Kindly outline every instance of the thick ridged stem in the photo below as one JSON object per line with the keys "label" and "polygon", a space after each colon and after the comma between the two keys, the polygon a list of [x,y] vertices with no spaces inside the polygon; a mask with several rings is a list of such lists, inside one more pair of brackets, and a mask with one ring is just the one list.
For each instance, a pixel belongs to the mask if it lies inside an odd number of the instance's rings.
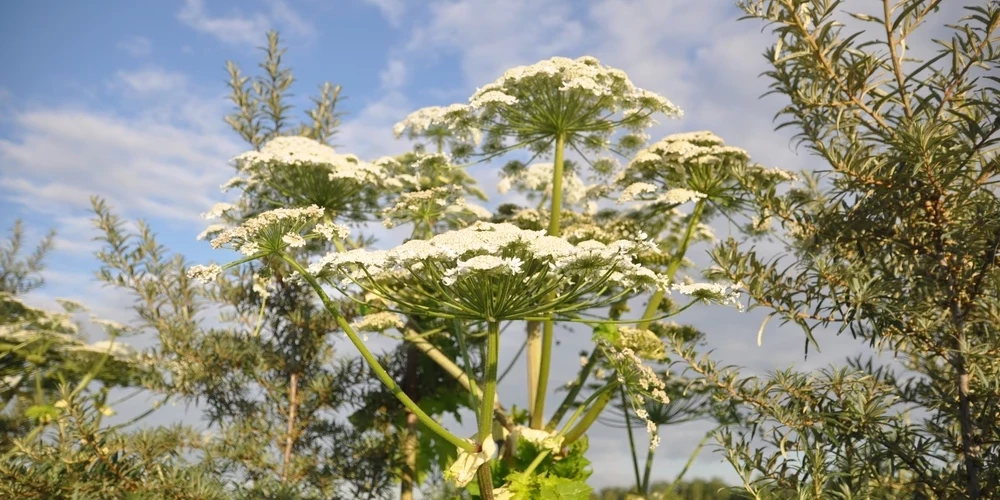
{"label": "thick ridged stem", "polygon": [[[531,413],[531,428],[540,429],[544,427],[544,408],[550,369],[553,343],[553,321],[546,321],[543,326],[541,341],[540,356],[538,363],[538,378],[534,391],[535,395]],[[553,168],[552,195],[548,233],[552,236],[559,236],[561,232],[560,222],[561,218],[562,192],[564,167],[565,133],[558,133],[556,140]],[[529,343],[529,354],[532,348]]]}

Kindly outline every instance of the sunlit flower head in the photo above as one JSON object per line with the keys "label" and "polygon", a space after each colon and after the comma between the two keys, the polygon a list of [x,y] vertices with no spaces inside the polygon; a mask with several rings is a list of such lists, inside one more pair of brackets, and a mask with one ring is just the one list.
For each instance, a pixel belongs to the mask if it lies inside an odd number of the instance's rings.
{"label": "sunlit flower head", "polygon": [[436,150],[440,148],[443,152],[445,144],[453,154],[468,150],[482,142],[482,130],[474,120],[469,106],[460,104],[454,104],[446,107],[437,106],[425,107],[411,113],[403,120],[394,125],[393,132],[396,138],[406,137],[417,140],[425,140]]}
{"label": "sunlit flower head", "polygon": [[[222,230],[211,242],[213,248],[228,247],[248,256],[278,253],[289,247],[300,247],[305,245],[305,240],[300,233],[304,227],[314,223],[323,217],[325,211],[316,205],[303,208],[281,208],[261,213],[237,226]],[[347,232],[347,227],[337,227],[336,232]]]}
{"label": "sunlit flower head", "polygon": [[316,205],[326,210],[329,216],[360,220],[373,208],[386,177],[384,169],[378,165],[362,161],[352,154],[337,154],[332,147],[307,137],[290,136],[273,138],[259,150],[246,152],[233,159],[241,175],[226,184],[231,187],[240,187],[248,199],[265,200],[270,206],[286,208]]}
{"label": "sunlit flower head", "polygon": [[546,151],[559,133],[565,134],[566,143],[574,147],[600,151],[608,146],[610,136],[618,129],[630,131],[619,145],[629,150],[645,140],[637,133],[654,123],[654,116],[680,117],[682,112],[666,98],[634,85],[623,71],[602,65],[597,59],[588,56],[575,59],[556,57],[530,65],[511,68],[495,81],[479,88],[470,98],[469,105],[485,123],[491,138],[511,137],[537,151]]}
{"label": "sunlit flower head", "polygon": [[742,304],[739,300],[740,294],[739,285],[724,283],[679,283],[671,286],[672,290],[682,294],[691,296],[704,301],[717,303],[725,305],[733,305],[742,311]]}
{"label": "sunlit flower head", "polygon": [[384,227],[389,228],[404,224],[411,223],[431,230],[440,225],[447,227],[460,227],[465,226],[477,219],[488,219],[491,214],[485,208],[469,204],[464,196],[464,190],[459,186],[451,185],[424,190],[402,193],[396,199],[395,204],[385,209],[381,213]]}
{"label": "sunlit flower head", "polygon": [[747,191],[747,185],[753,182],[747,179],[749,154],[742,149],[726,145],[722,139],[707,130],[669,135],[639,151],[616,178],[617,185],[623,189],[622,201],[639,200],[670,204],[678,204],[705,198],[726,204],[739,198]]}
{"label": "sunlit flower head", "polygon": [[[645,249],[644,244],[628,241],[619,241],[608,244],[588,240],[574,245],[564,239],[546,235],[544,231],[522,230],[513,225],[479,222],[470,227],[443,233],[426,240],[412,240],[390,250],[372,251],[362,249],[330,254],[310,267],[310,272],[354,283],[407,311],[430,315],[494,321],[533,318],[554,315],[557,319],[574,312],[608,304],[624,294],[651,287],[663,286],[664,281],[653,272],[633,262],[633,255]],[[400,276],[411,277],[401,285]]]}
{"label": "sunlit flower head", "polygon": [[352,324],[354,330],[360,332],[366,332],[379,333],[394,329],[401,330],[405,327],[405,323],[400,315],[392,312],[376,312],[361,317],[355,320]]}

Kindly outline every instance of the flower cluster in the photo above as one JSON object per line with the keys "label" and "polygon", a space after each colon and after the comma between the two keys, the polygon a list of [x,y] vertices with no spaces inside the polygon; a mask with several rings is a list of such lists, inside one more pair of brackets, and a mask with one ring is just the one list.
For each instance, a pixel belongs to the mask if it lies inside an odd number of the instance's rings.
{"label": "flower cluster", "polygon": [[316,205],[326,210],[332,216],[344,215],[356,219],[361,219],[372,209],[379,194],[377,188],[383,186],[387,178],[385,170],[379,165],[362,161],[352,154],[338,154],[332,147],[306,137],[289,136],[273,138],[258,151],[250,151],[237,156],[233,160],[239,169],[239,175],[225,184],[223,190],[240,186],[248,200],[267,200],[270,206],[285,207],[298,207]]}
{"label": "flower cluster", "polygon": [[648,201],[657,204],[678,205],[705,198],[706,194],[683,188],[674,188],[653,196],[644,196],[648,193],[656,193],[659,189],[656,185],[645,182],[637,182],[626,187],[622,192],[618,200],[619,204],[632,201]]}
{"label": "flower cluster", "polygon": [[417,224],[424,222],[432,224],[450,215],[469,218],[488,219],[493,215],[484,208],[468,202],[463,195],[464,191],[461,186],[450,185],[418,191],[403,193],[397,199],[396,204],[382,211],[383,227],[390,228],[410,222]]}
{"label": "flower cluster", "polygon": [[470,99],[470,105],[474,108],[486,107],[492,104],[513,105],[525,97],[524,87],[539,84],[554,84],[559,92],[577,92],[581,95],[597,99],[603,99],[629,113],[636,113],[644,108],[679,116],[681,111],[664,97],[634,86],[624,71],[604,66],[595,58],[588,56],[575,59],[556,57],[533,64],[509,69],[496,81],[478,89]]}
{"label": "flower cluster", "polygon": [[736,284],[708,283],[680,283],[672,285],[671,289],[685,295],[689,295],[701,300],[716,302],[725,305],[733,305],[742,311],[742,304],[739,300],[740,294],[739,289],[740,285]]}
{"label": "flower cluster", "polygon": [[393,132],[396,138],[401,138],[405,133],[410,139],[423,138],[439,139],[449,138],[462,143],[479,144],[482,139],[482,131],[471,122],[469,106],[458,104],[454,104],[446,107],[434,106],[422,108],[409,114],[404,120],[395,124],[393,128]]}
{"label": "flower cluster", "polygon": [[648,329],[623,326],[618,328],[620,336],[618,346],[629,349],[641,358],[656,361],[661,361],[666,358],[665,344],[653,332]]}
{"label": "flower cluster", "polygon": [[640,131],[654,123],[653,115],[659,113],[672,117],[681,117],[681,111],[666,98],[634,85],[623,71],[602,65],[597,59],[588,56],[575,59],[556,57],[533,64],[509,69],[497,80],[481,87],[470,97],[469,104],[483,123],[491,124],[488,131],[491,138],[512,137],[536,151],[543,151],[550,147],[556,136],[562,134],[567,144],[594,150],[602,150],[608,145],[611,134],[620,128],[633,132],[620,139],[621,149],[630,150],[645,141]]}
{"label": "flower cluster", "polygon": [[390,312],[377,312],[360,317],[351,324],[355,331],[378,333],[394,329],[401,330],[405,327],[405,322],[398,314]]}
{"label": "flower cluster", "polygon": [[603,351],[607,361],[615,371],[618,382],[626,388],[630,405],[637,416],[645,421],[647,432],[651,435],[650,449],[655,449],[659,443],[656,423],[650,419],[645,406],[647,396],[655,401],[664,404],[669,404],[669,398],[665,392],[666,384],[662,378],[650,367],[644,363],[642,358],[630,347],[619,347],[607,340],[603,339],[596,342]]}
{"label": "flower cluster", "polygon": [[[523,230],[513,225],[479,222],[468,228],[446,232],[427,240],[412,240],[390,250],[372,251],[361,249],[331,254],[309,267],[313,274],[334,271],[400,307],[424,313],[473,319],[506,320],[563,315],[609,303],[629,292],[665,284],[664,280],[648,269],[633,262],[633,254],[646,250],[648,245],[631,241],[618,241],[607,244],[588,240],[574,245],[564,239],[546,235],[544,231]],[[399,286],[399,277],[410,275],[417,282]]]}
{"label": "flower cluster", "polygon": [[334,148],[307,137],[288,136],[275,138],[267,143],[258,151],[250,151],[237,156],[232,160],[242,169],[247,169],[274,164],[295,166],[304,165],[321,165],[327,167],[330,179],[349,179],[361,182],[379,182],[385,175],[376,165],[361,161],[354,155],[337,154]]}
{"label": "flower cluster", "polygon": [[[681,187],[711,196],[721,180],[727,180],[733,173],[745,168],[749,159],[747,152],[736,147],[726,146],[721,138],[708,131],[671,134],[641,150],[618,176],[616,182],[625,189],[626,196],[633,198],[638,196]],[[672,198],[690,200],[689,196],[682,196],[678,191]]]}
{"label": "flower cluster", "polygon": [[[247,256],[251,256],[260,253],[278,253],[290,246],[294,247],[304,245],[305,241],[300,233],[303,227],[323,217],[324,210],[316,205],[304,208],[281,208],[261,213],[238,226],[226,229],[211,241],[213,249],[228,246]],[[331,234],[335,232],[342,233],[348,230],[345,226],[330,230]]]}

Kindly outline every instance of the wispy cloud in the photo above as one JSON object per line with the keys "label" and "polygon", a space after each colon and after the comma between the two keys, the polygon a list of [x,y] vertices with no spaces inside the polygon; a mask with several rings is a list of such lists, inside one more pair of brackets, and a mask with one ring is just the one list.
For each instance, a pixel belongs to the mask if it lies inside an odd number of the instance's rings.
{"label": "wispy cloud", "polygon": [[116,78],[110,85],[115,88],[124,86],[128,90],[143,94],[169,92],[178,90],[187,85],[188,79],[186,75],[156,67],[148,67],[137,70],[121,70],[116,73]]}
{"label": "wispy cloud", "polygon": [[[191,84],[185,75],[156,68],[118,72],[109,89],[122,95],[116,111],[101,110],[80,106],[35,106],[12,109],[9,118],[14,134],[0,140],[0,164],[4,165],[5,173],[0,179],[0,190],[8,201],[54,217],[77,212],[89,206],[89,197],[95,194],[109,197],[126,215],[149,217],[189,223],[199,220],[198,215],[215,202],[219,196],[218,187],[233,173],[226,161],[241,148],[219,118],[226,110],[222,97]],[[200,228],[191,227],[192,237]]]}
{"label": "wispy cloud", "polygon": [[116,44],[116,48],[124,51],[132,56],[141,57],[150,55],[152,52],[152,43],[148,38],[140,36],[133,36]]}
{"label": "wispy cloud", "polygon": [[406,48],[414,58],[424,54],[457,54],[460,66],[465,76],[476,85],[494,80],[507,68],[564,53],[578,51],[586,38],[583,24],[573,15],[578,5],[566,0],[513,0],[502,2],[487,0],[443,0],[429,4],[429,22],[414,28]]}
{"label": "wispy cloud", "polygon": [[386,66],[380,74],[381,85],[386,89],[397,89],[402,86],[406,79],[407,73],[407,67],[402,59],[395,58],[389,60]]}
{"label": "wispy cloud", "polygon": [[272,29],[280,28],[286,32],[299,37],[310,38],[315,37],[316,29],[314,25],[296,12],[283,0],[266,0],[267,11],[248,14],[233,12],[226,15],[208,13],[205,0],[186,0],[177,15],[177,19],[194,30],[213,36],[226,44],[256,46],[262,33]]}
{"label": "wispy cloud", "polygon": [[363,2],[371,5],[377,8],[389,24],[393,26],[400,26],[403,16],[406,10],[405,0],[362,0]]}

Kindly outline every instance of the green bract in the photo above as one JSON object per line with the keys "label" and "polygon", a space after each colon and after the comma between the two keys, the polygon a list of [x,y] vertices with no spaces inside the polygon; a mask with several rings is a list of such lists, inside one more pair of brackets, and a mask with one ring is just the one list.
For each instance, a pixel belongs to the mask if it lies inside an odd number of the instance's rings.
{"label": "green bract", "polygon": [[630,293],[661,284],[660,278],[652,271],[632,262],[633,254],[646,248],[645,244],[622,240],[606,245],[596,241],[587,241],[574,245],[561,238],[548,236],[542,231],[522,230],[512,225],[479,222],[469,228],[447,232],[426,240],[412,240],[391,250],[383,251],[354,250],[342,253],[332,253],[310,267],[309,271],[314,274],[332,271],[410,312],[431,315],[492,321],[566,316],[572,313],[609,304]]}

